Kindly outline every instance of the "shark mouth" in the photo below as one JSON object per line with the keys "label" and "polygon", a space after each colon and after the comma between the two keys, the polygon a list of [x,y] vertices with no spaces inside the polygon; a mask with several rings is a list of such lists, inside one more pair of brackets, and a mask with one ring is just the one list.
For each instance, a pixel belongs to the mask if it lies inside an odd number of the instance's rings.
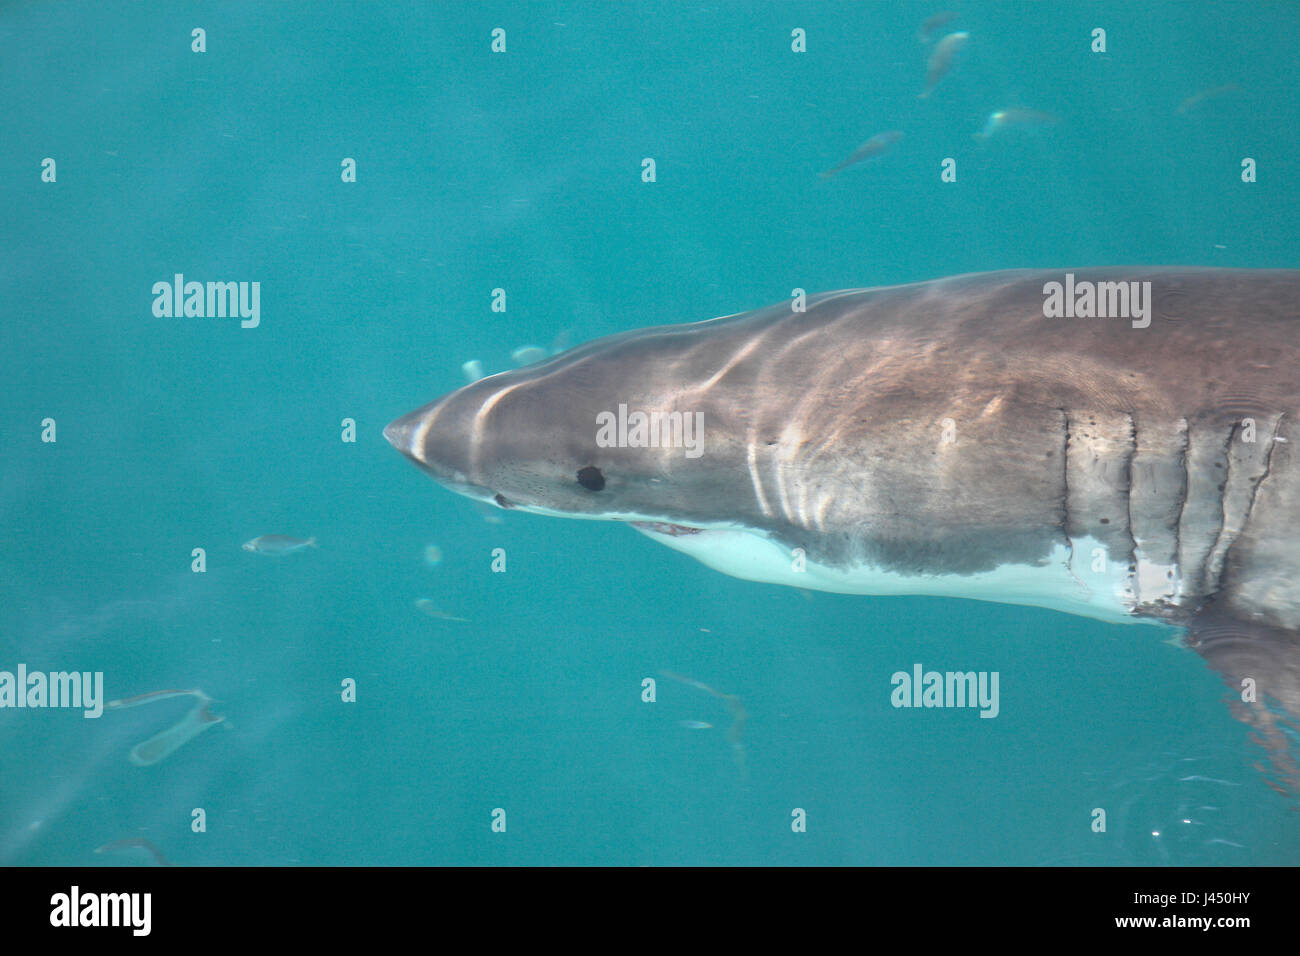
{"label": "shark mouth", "polygon": [[631,525],[641,530],[675,537],[702,533],[705,529],[664,522],[650,521],[631,521]]}

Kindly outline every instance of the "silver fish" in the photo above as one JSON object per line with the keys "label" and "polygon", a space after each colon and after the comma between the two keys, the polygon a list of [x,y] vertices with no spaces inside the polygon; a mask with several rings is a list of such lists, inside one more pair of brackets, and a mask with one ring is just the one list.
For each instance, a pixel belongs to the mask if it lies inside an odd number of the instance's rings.
{"label": "silver fish", "polygon": [[903,133],[895,129],[877,134],[864,143],[847,158],[832,168],[820,173],[821,179],[829,178],[843,169],[872,157],[882,154],[903,138]]}
{"label": "silver fish", "polygon": [[469,623],[469,619],[449,614],[440,609],[431,598],[419,598],[414,603],[415,607],[422,613],[431,618],[461,623]]}
{"label": "silver fish", "polygon": [[244,543],[242,549],[250,552],[278,556],[300,551],[310,547],[317,547],[316,537],[305,539],[282,535],[262,535]]}
{"label": "silver fish", "polygon": [[973,136],[978,140],[986,140],[1002,130],[1015,126],[1039,126],[1057,122],[1058,118],[1053,114],[1031,109],[1007,108],[990,113],[982,129]]}
{"label": "silver fish", "polygon": [[113,853],[127,853],[133,851],[138,851],[147,854],[158,867],[169,867],[173,866],[153,843],[143,837],[132,837],[113,841],[97,848],[92,852],[96,854]]}
{"label": "silver fish", "polygon": [[511,354],[511,359],[516,366],[525,366],[533,364],[547,358],[550,354],[547,350],[535,345],[527,345],[516,348]]}
{"label": "silver fish", "polygon": [[1201,90],[1183,100],[1176,111],[1180,114],[1185,115],[1205,101],[1232,93],[1240,91],[1240,86],[1234,83],[1222,85]]}
{"label": "silver fish", "polygon": [[190,696],[196,698],[196,703],[179,721],[132,748],[129,754],[130,762],[138,766],[148,766],[159,762],[210,727],[225,720],[225,716],[214,716],[208,706],[214,701],[198,688],[189,690],[161,690],[109,702],[105,710],[120,710],[181,696]]}
{"label": "silver fish", "polygon": [[969,34],[965,32],[957,32],[946,35],[935,46],[929,58],[927,65],[926,85],[919,97],[926,98],[937,86],[942,79],[952,68],[957,54],[965,45],[969,38]]}

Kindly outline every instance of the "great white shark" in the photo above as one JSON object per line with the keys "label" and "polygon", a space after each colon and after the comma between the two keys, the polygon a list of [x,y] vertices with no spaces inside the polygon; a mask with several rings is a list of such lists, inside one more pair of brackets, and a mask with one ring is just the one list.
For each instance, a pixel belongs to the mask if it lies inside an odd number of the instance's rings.
{"label": "great white shark", "polygon": [[385,438],[439,483],[457,492],[510,510],[621,522],[720,571],[745,579],[837,592],[877,595],[940,595],[1037,606],[1114,622],[1156,621],[1184,629],[1185,638],[1233,687],[1234,712],[1258,728],[1279,772],[1294,788],[1300,781],[1289,743],[1300,708],[1300,298],[1300,271],[1135,267],[975,274],[889,287],[840,291],[712,320],[632,331],[587,343],[543,362],[476,381],[389,424]]}

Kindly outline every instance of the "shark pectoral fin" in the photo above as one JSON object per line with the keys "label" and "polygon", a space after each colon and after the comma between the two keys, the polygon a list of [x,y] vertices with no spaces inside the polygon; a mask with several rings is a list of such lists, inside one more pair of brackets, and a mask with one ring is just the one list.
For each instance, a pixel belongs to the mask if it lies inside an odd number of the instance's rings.
{"label": "shark pectoral fin", "polygon": [[1257,764],[1274,788],[1293,797],[1300,795],[1300,633],[1240,618],[1210,605],[1189,622],[1186,644],[1197,652],[1224,680],[1230,689],[1229,705],[1233,716],[1252,727],[1254,740],[1265,749],[1272,770]]}

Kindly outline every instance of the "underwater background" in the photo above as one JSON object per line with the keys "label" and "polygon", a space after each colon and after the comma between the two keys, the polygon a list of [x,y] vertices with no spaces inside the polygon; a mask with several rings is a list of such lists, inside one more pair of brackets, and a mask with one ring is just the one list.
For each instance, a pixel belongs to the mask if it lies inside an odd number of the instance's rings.
{"label": "underwater background", "polygon": [[[0,709],[0,863],[24,865],[669,864],[1295,864],[1300,858],[1294,801],[1254,767],[1266,756],[1228,712],[1224,683],[1162,626],[1107,624],[1033,608],[941,599],[845,597],[731,580],[618,525],[490,511],[435,486],[381,438],[388,421],[464,383],[464,361],[503,371],[521,345],[552,349],[624,330],[735,313],[809,293],[998,269],[1150,264],[1296,268],[1300,237],[1300,6],[1295,3],[961,3],[939,34],[968,31],[967,45],[928,97],[922,24],[943,2],[683,3],[7,3],[0,7],[0,236],[0,438],[0,669],[103,671],[105,699],[197,687],[221,718],[155,763],[132,763],[132,748],[186,717],[198,698],[168,697],[86,720],[79,710]],[[890,674],[914,666],[1000,672],[1001,714],[892,708]],[[155,316],[153,286],[180,273],[192,281],[260,282],[260,320]],[[266,533],[316,538],[316,546],[279,557],[240,549]],[[1051,115],[977,140],[991,112],[1015,106]],[[904,133],[887,151],[822,178],[873,134]],[[957,159],[957,182],[940,182],[942,158]],[[1242,183],[1241,158],[1257,160],[1258,182]],[[1092,832],[1095,807],[1107,809],[1107,832]]]}

